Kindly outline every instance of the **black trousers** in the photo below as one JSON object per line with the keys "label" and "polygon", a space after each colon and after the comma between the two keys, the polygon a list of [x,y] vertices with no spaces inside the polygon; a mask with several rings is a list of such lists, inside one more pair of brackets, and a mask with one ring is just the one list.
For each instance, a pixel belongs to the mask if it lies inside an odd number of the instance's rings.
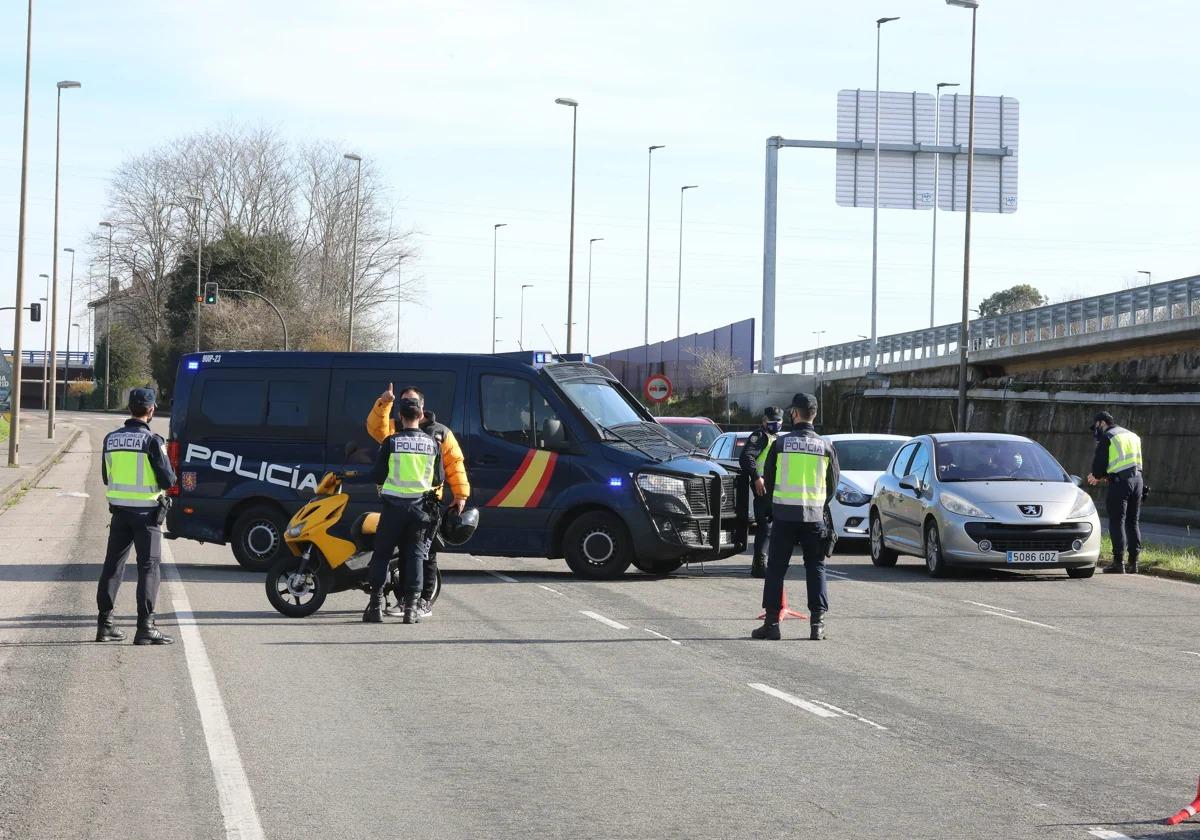
{"label": "black trousers", "polygon": [[1110,535],[1112,541],[1114,560],[1121,563],[1128,549],[1128,558],[1131,563],[1137,560],[1141,550],[1140,515],[1143,487],[1143,480],[1140,473],[1132,473],[1124,477],[1114,477],[1110,479],[1106,500]]}
{"label": "black trousers", "polygon": [[138,574],[136,597],[139,620],[153,614],[160,584],[161,526],[155,523],[158,513],[157,508],[121,508],[113,506],[110,510],[111,516],[106,555],[97,589],[97,608],[102,613],[112,612],[123,577],[124,570],[131,548],[135,551]]}
{"label": "black trousers", "polygon": [[[437,572],[437,556],[439,545],[436,538],[431,541],[423,565],[421,597],[431,601],[436,586]],[[394,575],[394,582],[392,591],[397,600],[402,599],[404,586],[398,569]]]}
{"label": "black trousers", "polygon": [[[753,495],[753,507],[756,527],[753,545],[753,556],[758,557],[764,557],[768,553],[772,527],[772,521],[771,516],[772,504],[770,496],[764,494],[764,496]],[[753,485],[750,492],[753,494]]]}
{"label": "black trousers", "polygon": [[382,593],[387,582],[388,568],[391,559],[398,549],[403,595],[420,593],[422,589],[422,576],[423,568],[430,546],[431,517],[424,509],[420,501],[396,505],[385,501],[375,537],[375,548],[368,568],[369,579],[373,592]]}
{"label": "black trousers", "polygon": [[825,526],[818,522],[799,522],[783,520],[775,520],[772,527],[762,605],[768,616],[775,615],[782,609],[784,582],[795,546],[799,544],[802,550],[806,575],[807,605],[810,614],[827,612],[829,608],[824,553],[822,541]]}

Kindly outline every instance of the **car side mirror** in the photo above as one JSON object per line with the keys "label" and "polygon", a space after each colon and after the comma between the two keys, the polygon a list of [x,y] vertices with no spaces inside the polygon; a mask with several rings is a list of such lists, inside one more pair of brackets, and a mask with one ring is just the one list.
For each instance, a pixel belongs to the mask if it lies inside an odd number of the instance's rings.
{"label": "car side mirror", "polygon": [[915,492],[919,492],[920,488],[917,480],[914,476],[908,475],[901,478],[898,483],[900,488],[910,490]]}
{"label": "car side mirror", "polygon": [[1082,486],[1083,480],[1080,476],[1072,474],[1070,478],[1074,485],[1078,487]]}

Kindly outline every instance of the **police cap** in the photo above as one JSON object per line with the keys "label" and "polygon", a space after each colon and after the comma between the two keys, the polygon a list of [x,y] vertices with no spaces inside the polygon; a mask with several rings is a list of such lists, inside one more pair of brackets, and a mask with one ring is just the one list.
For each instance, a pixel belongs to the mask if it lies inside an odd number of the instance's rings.
{"label": "police cap", "polygon": [[783,412],[780,407],[771,405],[765,408],[763,412],[763,418],[769,422],[783,421]]}
{"label": "police cap", "polygon": [[793,396],[790,407],[797,409],[806,414],[811,413],[817,410],[818,404],[816,397],[814,395],[806,393],[798,393]]}
{"label": "police cap", "polygon": [[151,388],[134,388],[129,392],[128,405],[130,409],[139,408],[143,409],[152,407],[156,405],[156,396],[155,391]]}
{"label": "police cap", "polygon": [[1106,411],[1100,411],[1095,414],[1093,418],[1093,423],[1101,421],[1107,422],[1111,425],[1116,425],[1115,420],[1112,414]]}

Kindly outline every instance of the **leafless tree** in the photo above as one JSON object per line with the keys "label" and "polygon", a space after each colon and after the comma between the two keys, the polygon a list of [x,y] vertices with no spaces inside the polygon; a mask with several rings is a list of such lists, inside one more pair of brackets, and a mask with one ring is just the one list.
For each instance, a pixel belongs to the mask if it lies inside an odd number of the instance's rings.
{"label": "leafless tree", "polygon": [[712,400],[715,409],[719,400],[725,396],[729,379],[741,372],[740,365],[730,354],[708,349],[691,351],[695,359],[694,366],[694,379],[700,385],[702,392]]}

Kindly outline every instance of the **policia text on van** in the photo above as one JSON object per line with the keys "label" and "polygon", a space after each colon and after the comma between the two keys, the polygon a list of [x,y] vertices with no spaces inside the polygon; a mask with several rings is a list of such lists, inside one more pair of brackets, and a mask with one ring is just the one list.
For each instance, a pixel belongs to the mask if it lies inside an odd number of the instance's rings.
{"label": "policia text on van", "polygon": [[[284,550],[283,528],[324,471],[342,465],[349,441],[358,445],[353,461],[366,465],[378,448],[363,425],[380,391],[389,381],[405,381],[425,393],[425,405],[456,433],[463,449],[481,519],[477,533],[456,551],[507,557],[564,557],[576,574],[597,579],[620,575],[632,564],[649,573],[670,573],[689,559],[726,557],[744,548],[744,521],[737,522],[733,476],[711,461],[693,455],[660,426],[606,369],[581,358],[529,352],[487,356],[431,354],[230,352],[186,355],[180,362],[167,449],[180,477],[168,525],[172,537],[230,544],[240,564],[263,570]],[[373,485],[346,485],[352,500],[346,523],[380,505]]]}

